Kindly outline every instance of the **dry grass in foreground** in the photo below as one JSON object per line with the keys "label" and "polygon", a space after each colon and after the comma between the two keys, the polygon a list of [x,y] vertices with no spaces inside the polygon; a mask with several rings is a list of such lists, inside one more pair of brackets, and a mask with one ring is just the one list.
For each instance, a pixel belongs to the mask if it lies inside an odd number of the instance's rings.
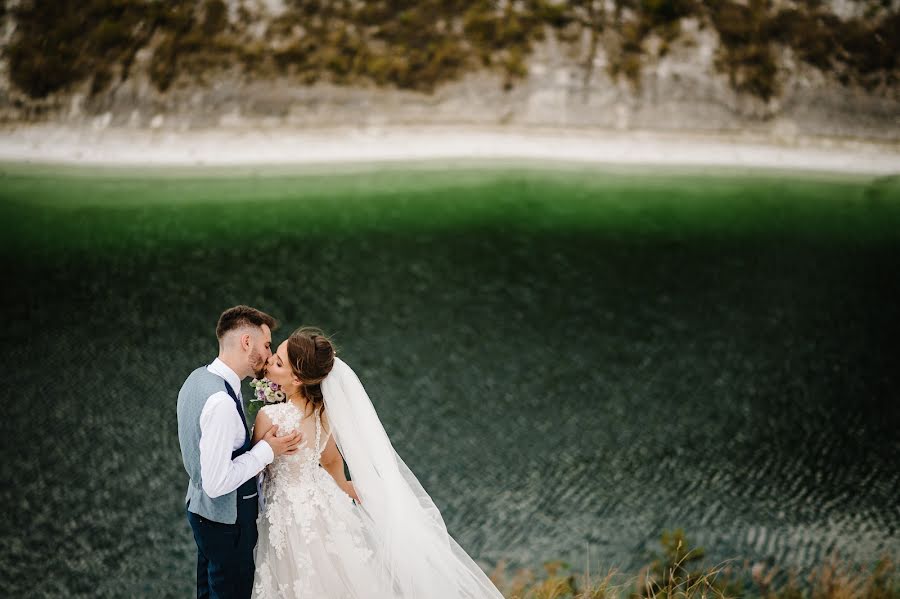
{"label": "dry grass in foreground", "polygon": [[900,599],[900,574],[894,561],[887,557],[882,558],[871,568],[846,564],[833,557],[810,573],[802,585],[795,573],[785,570],[787,581],[779,585],[774,582],[783,569],[745,562],[736,568],[731,560],[712,567],[699,568],[696,564],[704,555],[703,548],[690,548],[681,530],[663,533],[661,540],[663,550],[660,556],[634,576],[624,576],[616,570],[610,570],[601,577],[588,571],[580,573],[572,572],[569,565],[560,561],[544,563],[545,573],[539,577],[531,569],[521,569],[512,574],[508,573],[504,561],[489,576],[508,599],[728,599],[742,597],[765,599]]}

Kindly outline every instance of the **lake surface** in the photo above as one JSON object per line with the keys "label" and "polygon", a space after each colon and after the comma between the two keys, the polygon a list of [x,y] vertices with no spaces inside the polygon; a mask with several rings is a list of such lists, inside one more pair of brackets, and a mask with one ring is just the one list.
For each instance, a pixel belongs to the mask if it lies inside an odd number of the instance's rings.
{"label": "lake surface", "polygon": [[10,596],[191,596],[196,552],[181,505],[186,481],[176,439],[175,399],[190,370],[215,358],[214,325],[222,309],[244,302],[279,317],[278,342],[300,324],[317,324],[333,335],[343,358],[360,374],[396,448],[442,510],[450,532],[487,570],[501,558],[532,567],[553,558],[634,572],[658,551],[661,531],[681,527],[712,563],[731,558],[757,560],[806,572],[838,549],[842,558],[867,564],[900,548],[900,180],[739,171],[673,171],[536,166],[408,165],[344,168],[331,172],[261,169],[137,171],[0,166],[0,250],[7,273],[2,287],[4,390],[0,573]]}

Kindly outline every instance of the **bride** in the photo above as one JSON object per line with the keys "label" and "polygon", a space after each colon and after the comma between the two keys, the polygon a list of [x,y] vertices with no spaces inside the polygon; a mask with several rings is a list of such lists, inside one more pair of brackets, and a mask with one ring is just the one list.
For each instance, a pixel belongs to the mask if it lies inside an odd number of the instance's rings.
{"label": "bride", "polygon": [[[254,443],[276,424],[279,436],[299,429],[305,440],[296,454],[279,456],[267,467],[263,489],[266,506],[258,521],[254,599],[296,598],[339,599],[503,599],[500,593],[483,572],[449,534],[437,507],[393,448],[365,390],[352,369],[336,356],[330,340],[315,328],[300,328],[278,347],[267,364],[267,379],[281,386],[287,398],[283,403],[264,406],[258,413],[254,428]],[[345,476],[345,459],[351,480]]]}

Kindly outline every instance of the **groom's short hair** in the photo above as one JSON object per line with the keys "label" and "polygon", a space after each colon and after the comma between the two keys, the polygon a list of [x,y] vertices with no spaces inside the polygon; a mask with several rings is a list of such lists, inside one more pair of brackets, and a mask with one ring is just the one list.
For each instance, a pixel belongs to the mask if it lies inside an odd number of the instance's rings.
{"label": "groom's short hair", "polygon": [[273,331],[277,326],[277,321],[270,315],[257,309],[244,305],[238,305],[224,311],[220,316],[217,324],[216,331],[217,338],[221,341],[225,334],[231,331],[247,326],[261,327],[264,323]]}

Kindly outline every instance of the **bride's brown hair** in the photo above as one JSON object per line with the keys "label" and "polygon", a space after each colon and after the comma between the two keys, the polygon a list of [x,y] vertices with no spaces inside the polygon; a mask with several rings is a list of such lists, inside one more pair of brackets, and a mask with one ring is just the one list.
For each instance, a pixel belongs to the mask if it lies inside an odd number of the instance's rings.
{"label": "bride's brown hair", "polygon": [[321,388],[321,383],[331,370],[334,364],[335,350],[331,341],[319,328],[305,326],[297,329],[291,334],[287,341],[287,352],[292,372],[301,382],[300,391],[303,395],[312,405],[315,410],[320,410],[324,404],[324,399]]}

